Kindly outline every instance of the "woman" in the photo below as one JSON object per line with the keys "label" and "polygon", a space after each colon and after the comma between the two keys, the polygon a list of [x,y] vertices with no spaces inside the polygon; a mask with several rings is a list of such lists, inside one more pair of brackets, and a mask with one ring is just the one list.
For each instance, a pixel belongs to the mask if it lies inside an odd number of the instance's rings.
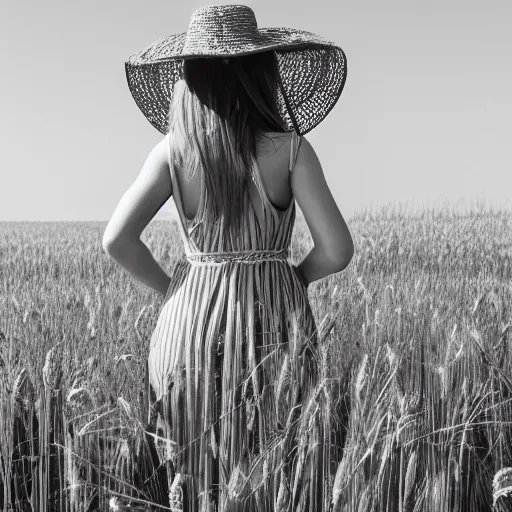
{"label": "woman", "polygon": [[[167,467],[169,503],[185,511],[220,511],[327,510],[326,482],[330,482],[329,440],[330,422],[318,390],[317,335],[306,287],[312,282],[344,269],[353,257],[353,240],[327,185],[315,151],[303,135],[322,120],[338,100],[346,78],[346,59],[341,49],[315,35],[292,29],[258,29],[253,11],[244,5],[209,6],[193,12],[187,33],[164,38],[130,58],[126,65],[129,88],[147,119],[165,135],[150,154],[138,178],[121,199],[103,235],[103,248],[136,278],[165,296],[151,340],[147,368],[151,406],[149,422],[160,438],[168,441],[166,454],[158,453]],[[140,239],[141,232],[172,194],[178,211],[178,224],[187,256],[178,262],[172,277],[166,274]],[[295,217],[295,201],[302,210],[315,246],[298,266],[291,265],[289,249]]]}

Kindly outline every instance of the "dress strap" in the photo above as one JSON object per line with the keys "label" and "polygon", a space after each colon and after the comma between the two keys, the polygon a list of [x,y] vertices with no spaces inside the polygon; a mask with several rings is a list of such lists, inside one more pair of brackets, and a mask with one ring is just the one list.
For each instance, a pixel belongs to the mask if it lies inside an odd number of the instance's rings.
{"label": "dress strap", "polygon": [[293,130],[291,138],[290,153],[289,170],[290,174],[293,170],[297,156],[300,145],[301,140],[301,136],[299,135],[294,131]]}

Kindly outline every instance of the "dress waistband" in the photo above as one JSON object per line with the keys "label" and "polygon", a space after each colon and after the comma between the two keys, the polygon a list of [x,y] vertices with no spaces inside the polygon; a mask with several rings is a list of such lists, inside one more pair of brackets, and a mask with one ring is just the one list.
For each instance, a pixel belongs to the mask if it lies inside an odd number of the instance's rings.
{"label": "dress waistband", "polygon": [[186,252],[186,259],[192,264],[197,265],[222,264],[236,262],[236,263],[253,264],[266,261],[278,261],[287,262],[290,254],[290,248],[288,247],[281,250],[264,250],[244,251],[236,252],[232,251],[228,252]]}

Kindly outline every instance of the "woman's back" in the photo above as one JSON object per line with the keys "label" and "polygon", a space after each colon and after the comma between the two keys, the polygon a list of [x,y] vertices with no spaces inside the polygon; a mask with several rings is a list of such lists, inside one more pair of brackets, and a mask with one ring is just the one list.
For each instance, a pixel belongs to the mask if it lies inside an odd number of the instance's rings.
{"label": "woman's back", "polygon": [[[295,132],[268,132],[256,138],[256,169],[261,180],[262,191],[261,197],[255,182],[248,181],[248,200],[260,226],[264,225],[269,216],[274,222],[292,211],[291,229],[295,218],[295,202],[300,206],[309,229],[318,255],[326,261],[326,273],[322,275],[322,269],[316,269],[316,275],[310,272],[309,282],[323,277],[332,271],[332,266],[344,266],[354,253],[351,235],[325,179],[322,168],[315,151],[304,136],[295,138]],[[199,179],[193,180],[187,179],[182,169],[175,167],[174,173],[180,193],[182,206],[182,216],[186,225],[196,224],[204,200],[202,186]]]}
{"label": "woman's back", "polygon": [[[269,132],[257,138],[257,164],[263,187],[269,200],[277,210],[285,211],[293,197],[290,179],[289,165],[291,138],[291,132]],[[185,216],[188,220],[194,218],[200,206],[201,186],[199,179],[188,179],[182,169],[176,168],[175,172],[181,194]],[[261,219],[263,205],[259,197],[257,188],[253,182],[249,183],[251,200]]]}
{"label": "woman's back", "polygon": [[[207,202],[212,200],[208,196],[206,187],[200,175],[198,179],[188,179],[183,169],[172,161],[171,151],[169,154],[169,163],[174,198],[180,220],[179,225],[187,257],[201,253],[232,253],[268,250],[282,252],[283,259],[288,258],[292,231],[295,218],[295,207],[290,178],[300,145],[301,139],[294,132],[266,134],[256,142],[257,152],[253,180],[247,180],[246,186],[243,190],[242,209],[238,214],[242,220],[238,231],[226,226],[226,219],[222,217],[214,219],[208,216]],[[167,144],[174,144],[170,133],[167,137]],[[224,172],[224,169],[214,169],[207,172]]]}

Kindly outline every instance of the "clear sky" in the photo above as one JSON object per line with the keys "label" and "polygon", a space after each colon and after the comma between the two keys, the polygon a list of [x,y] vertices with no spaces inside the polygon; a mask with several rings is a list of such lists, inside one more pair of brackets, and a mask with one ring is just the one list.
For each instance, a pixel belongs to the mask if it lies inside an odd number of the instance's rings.
{"label": "clear sky", "polygon": [[[512,117],[512,2],[508,0],[357,1],[353,0],[249,0],[245,3],[254,9],[260,27],[287,26],[315,32],[339,44],[347,54],[348,76],[342,96],[327,118],[307,136],[320,158],[328,183],[344,217],[363,207],[403,201],[431,203],[477,198],[512,209],[511,121]],[[124,191],[133,182],[150,150],[163,137],[142,115],[129,93],[123,65],[128,56],[169,33],[186,31],[191,12],[197,7],[223,2],[94,0],[86,1],[28,0],[21,2],[2,2],[0,17],[0,54],[2,64],[0,134],[0,220],[108,220]],[[171,198],[162,209],[174,212]]]}

